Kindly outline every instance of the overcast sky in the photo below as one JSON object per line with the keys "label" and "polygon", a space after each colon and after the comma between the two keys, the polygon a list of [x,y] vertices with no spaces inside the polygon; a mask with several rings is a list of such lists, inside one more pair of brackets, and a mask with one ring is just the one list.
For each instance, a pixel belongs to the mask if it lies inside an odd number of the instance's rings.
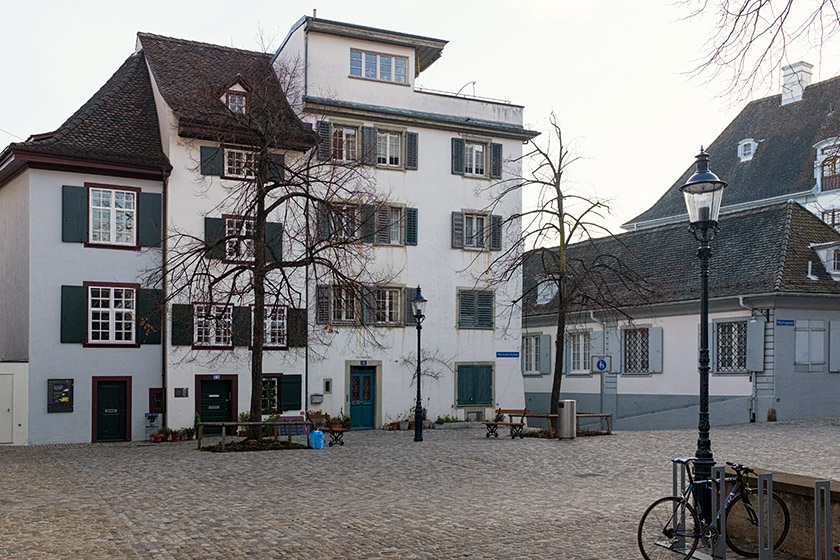
{"label": "overcast sky", "polygon": [[[0,143],[2,147],[36,133],[54,130],[102,85],[134,50],[137,31],[260,51],[259,30],[279,44],[293,23],[316,8],[318,17],[449,40],[442,57],[419,77],[418,85],[444,91],[463,91],[486,97],[507,100],[525,107],[525,124],[530,128],[546,131],[547,117],[553,111],[579,160],[566,175],[578,192],[612,200],[612,229],[650,207],[691,164],[700,146],[709,144],[745,105],[725,93],[726,83],[689,78],[714,19],[685,21],[686,8],[668,0],[521,0],[516,2],[432,0],[420,2],[325,1],[307,2],[292,0],[254,1],[81,1],[66,2],[30,0],[26,2],[4,2],[0,32],[0,66],[6,87],[0,88]],[[819,63],[814,53],[791,53],[792,59],[814,62],[814,82],[840,74],[836,59]]]}

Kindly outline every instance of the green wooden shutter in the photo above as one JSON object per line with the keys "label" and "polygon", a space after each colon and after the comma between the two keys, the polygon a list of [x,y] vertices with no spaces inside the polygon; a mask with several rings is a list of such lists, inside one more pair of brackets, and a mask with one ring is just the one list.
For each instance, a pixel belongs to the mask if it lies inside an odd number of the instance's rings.
{"label": "green wooden shutter", "polygon": [[503,153],[502,144],[496,143],[491,143],[490,146],[491,163],[490,168],[490,178],[500,179],[502,178],[503,160]]}
{"label": "green wooden shutter", "polygon": [[465,141],[461,138],[451,138],[451,173],[456,174],[463,175],[465,168]]}
{"label": "green wooden shutter", "polygon": [[375,287],[363,286],[361,290],[362,318],[363,324],[370,325],[375,325],[376,321],[376,309],[377,305],[376,300],[376,294],[377,290]]}
{"label": "green wooden shutter", "polygon": [[377,165],[377,128],[364,126],[362,129],[362,153],[361,162],[365,165]]}
{"label": "green wooden shutter", "polygon": [[471,328],[476,326],[476,292],[471,290],[461,290],[458,294],[458,326],[462,328]]}
{"label": "green wooden shutter", "polygon": [[404,244],[410,246],[416,246],[418,243],[418,208],[405,208],[405,237]]}
{"label": "green wooden shutter", "polygon": [[404,322],[406,326],[416,326],[416,321],[413,314],[412,301],[417,292],[417,288],[408,287],[404,287]]}
{"label": "green wooden shutter", "polygon": [[281,223],[267,222],[266,225],[266,238],[265,257],[267,263],[282,261],[282,239],[283,227]]}
{"label": "green wooden shutter", "polygon": [[223,218],[215,218],[205,217],[204,221],[205,231],[205,256],[208,258],[222,259],[225,254],[225,245],[224,241],[225,235],[225,226]]}
{"label": "green wooden shutter", "polygon": [[64,185],[62,189],[62,242],[83,243],[87,241],[87,188],[81,187]]}
{"label": "green wooden shutter", "polygon": [[648,359],[649,363],[648,370],[651,373],[662,373],[663,369],[663,327],[653,327],[649,329],[648,336]]}
{"label": "green wooden shutter", "polygon": [[174,304],[172,307],[171,344],[174,346],[192,346],[194,339],[194,323],[193,306],[189,304]]}
{"label": "green wooden shutter", "polygon": [[282,182],[285,178],[285,161],[284,154],[272,153],[267,154],[267,167],[266,178],[268,182]]}
{"label": "green wooden shutter", "polygon": [[208,175],[219,176],[223,174],[224,160],[223,150],[221,147],[201,146],[200,149],[200,173],[203,175]]}
{"label": "green wooden shutter", "polygon": [[363,205],[361,209],[360,240],[364,243],[374,243],[376,236],[376,207],[372,205]]}
{"label": "green wooden shutter", "polygon": [[502,216],[496,215],[490,215],[490,251],[501,251],[502,247],[502,225],[503,223]]}
{"label": "green wooden shutter", "polygon": [[493,304],[494,296],[494,292],[490,291],[478,291],[476,297],[475,327],[492,329],[494,322],[494,308]]}
{"label": "green wooden shutter", "polygon": [[550,374],[551,372],[552,347],[551,342],[551,335],[545,334],[539,337],[540,352],[539,357],[540,362],[539,365],[539,370],[541,374]]}
{"label": "green wooden shutter", "polygon": [[302,390],[301,375],[283,374],[281,378],[280,403],[281,401],[281,413],[287,411],[300,411],[302,408],[301,394]]}
{"label": "green wooden shutter", "polygon": [[316,211],[317,231],[317,236],[318,240],[323,241],[330,239],[332,232],[332,218],[329,204],[325,202],[318,202]]}
{"label": "green wooden shutter", "polygon": [[162,240],[162,195],[158,193],[148,193],[142,192],[139,194],[138,211],[138,242],[141,247],[160,247]]}
{"label": "green wooden shutter", "polygon": [[327,121],[317,121],[316,126],[317,132],[319,139],[319,143],[317,147],[316,156],[318,160],[329,160],[331,153],[331,138],[332,130],[331,123]]}
{"label": "green wooden shutter", "polygon": [[376,224],[375,239],[376,243],[384,244],[388,244],[390,241],[391,209],[388,205],[381,205],[376,208]]}
{"label": "green wooden shutter", "polygon": [[459,405],[463,406],[473,404],[475,403],[473,366],[467,365],[459,365],[457,368],[457,384],[458,396],[457,401]]}
{"label": "green wooden shutter", "polygon": [[325,324],[329,322],[330,318],[330,289],[329,285],[318,285],[316,288],[316,324]]}
{"label": "green wooden shutter", "polygon": [[417,132],[406,132],[405,135],[406,150],[405,163],[405,169],[410,170],[417,170],[419,163],[419,156],[418,149],[419,137]]}
{"label": "green wooden shutter", "polygon": [[163,294],[162,290],[154,289],[140,289],[138,296],[139,333],[138,340],[140,344],[161,344]]}
{"label": "green wooden shutter", "polygon": [[234,346],[251,346],[251,307],[239,307],[237,306],[233,308],[232,342]]}
{"label": "green wooden shutter", "polygon": [[491,365],[479,365],[474,367],[474,386],[475,404],[489,406],[493,406],[493,369]]}
{"label": "green wooden shutter", "polygon": [[451,248],[464,248],[464,214],[461,212],[452,212],[451,219]]}
{"label": "green wooden shutter", "polygon": [[81,344],[86,342],[87,314],[87,288],[83,286],[67,286],[63,285],[61,288],[61,316],[60,339],[60,343],[74,343]]}
{"label": "green wooden shutter", "polygon": [[287,344],[289,348],[298,347],[306,347],[308,335],[308,315],[306,309],[287,308]]}

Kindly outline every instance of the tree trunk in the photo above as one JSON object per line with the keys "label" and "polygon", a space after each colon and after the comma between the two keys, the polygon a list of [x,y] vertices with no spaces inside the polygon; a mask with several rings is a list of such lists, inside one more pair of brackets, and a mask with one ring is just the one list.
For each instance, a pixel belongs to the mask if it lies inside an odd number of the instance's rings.
{"label": "tree trunk", "polygon": [[[253,308],[252,329],[251,373],[251,392],[250,421],[255,422],[261,421],[262,415],[262,377],[263,353],[265,338],[265,286],[266,264],[266,232],[265,189],[263,183],[259,181],[257,197],[257,208],[254,232],[254,244],[253,292],[254,298]],[[249,432],[249,438],[257,440],[261,439],[262,433],[260,426],[252,426]]]}
{"label": "tree trunk", "polygon": [[555,415],[550,418],[551,433],[552,438],[559,433],[559,402],[561,393],[561,389],[563,370],[565,342],[565,315],[564,306],[561,301],[557,316],[557,333],[555,341],[555,356],[553,378],[550,407],[550,414]]}

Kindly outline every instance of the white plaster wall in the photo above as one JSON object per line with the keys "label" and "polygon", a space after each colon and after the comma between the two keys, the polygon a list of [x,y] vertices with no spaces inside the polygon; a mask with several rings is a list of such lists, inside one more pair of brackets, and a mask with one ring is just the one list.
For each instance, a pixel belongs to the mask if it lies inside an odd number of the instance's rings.
{"label": "white plaster wall", "polygon": [[28,306],[29,302],[29,254],[30,216],[29,189],[30,171],[25,171],[0,188],[0,255],[4,255],[0,262],[0,334],[0,361],[27,360],[29,356],[28,338],[29,322]]}
{"label": "white plaster wall", "polygon": [[13,412],[12,445],[26,445],[28,441],[29,424],[28,417],[29,401],[29,364],[25,362],[0,362],[0,375],[8,374],[13,376]]}
{"label": "white plaster wall", "polygon": [[[91,441],[92,411],[92,376],[132,376],[132,440],[145,438],[143,416],[148,408],[148,388],[161,386],[161,345],[144,345],[138,348],[85,348],[80,344],[60,344],[61,285],[81,285],[85,281],[138,283],[146,271],[160,264],[161,249],[134,251],[83,247],[83,243],[64,243],[61,239],[62,207],[62,185],[84,186],[86,182],[141,188],[145,192],[161,193],[162,187],[160,182],[64,172],[33,170],[30,174],[30,206],[39,210],[31,222],[30,290],[35,297],[30,298],[30,345],[39,349],[30,356],[30,444]],[[47,380],[51,378],[73,378],[75,400],[73,413],[47,413]]]}

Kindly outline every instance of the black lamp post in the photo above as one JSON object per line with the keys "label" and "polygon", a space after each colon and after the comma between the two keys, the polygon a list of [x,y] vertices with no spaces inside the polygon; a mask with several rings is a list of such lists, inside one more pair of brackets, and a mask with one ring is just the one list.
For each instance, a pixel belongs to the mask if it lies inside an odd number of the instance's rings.
{"label": "black lamp post", "polygon": [[421,337],[422,323],[425,318],[424,312],[427,301],[422,295],[420,286],[418,284],[416,296],[411,301],[417,332],[417,363],[416,376],[417,392],[415,410],[415,431],[414,442],[423,442],[422,428],[423,414],[422,410],[421,389]]}
{"label": "black lamp post", "polygon": [[[700,400],[697,448],[695,466],[695,479],[700,480],[711,480],[711,471],[715,463],[711,449],[709,411],[709,372],[710,368],[708,320],[708,284],[709,262],[711,251],[709,243],[719,230],[718,219],[723,191],[727,184],[709,170],[709,154],[701,148],[701,152],[696,157],[697,170],[680,189],[684,196],[689,216],[690,225],[689,230],[700,244],[697,254],[701,264],[701,293],[699,367],[700,387]],[[700,494],[699,504],[705,518],[711,520],[711,484],[708,490]]]}

